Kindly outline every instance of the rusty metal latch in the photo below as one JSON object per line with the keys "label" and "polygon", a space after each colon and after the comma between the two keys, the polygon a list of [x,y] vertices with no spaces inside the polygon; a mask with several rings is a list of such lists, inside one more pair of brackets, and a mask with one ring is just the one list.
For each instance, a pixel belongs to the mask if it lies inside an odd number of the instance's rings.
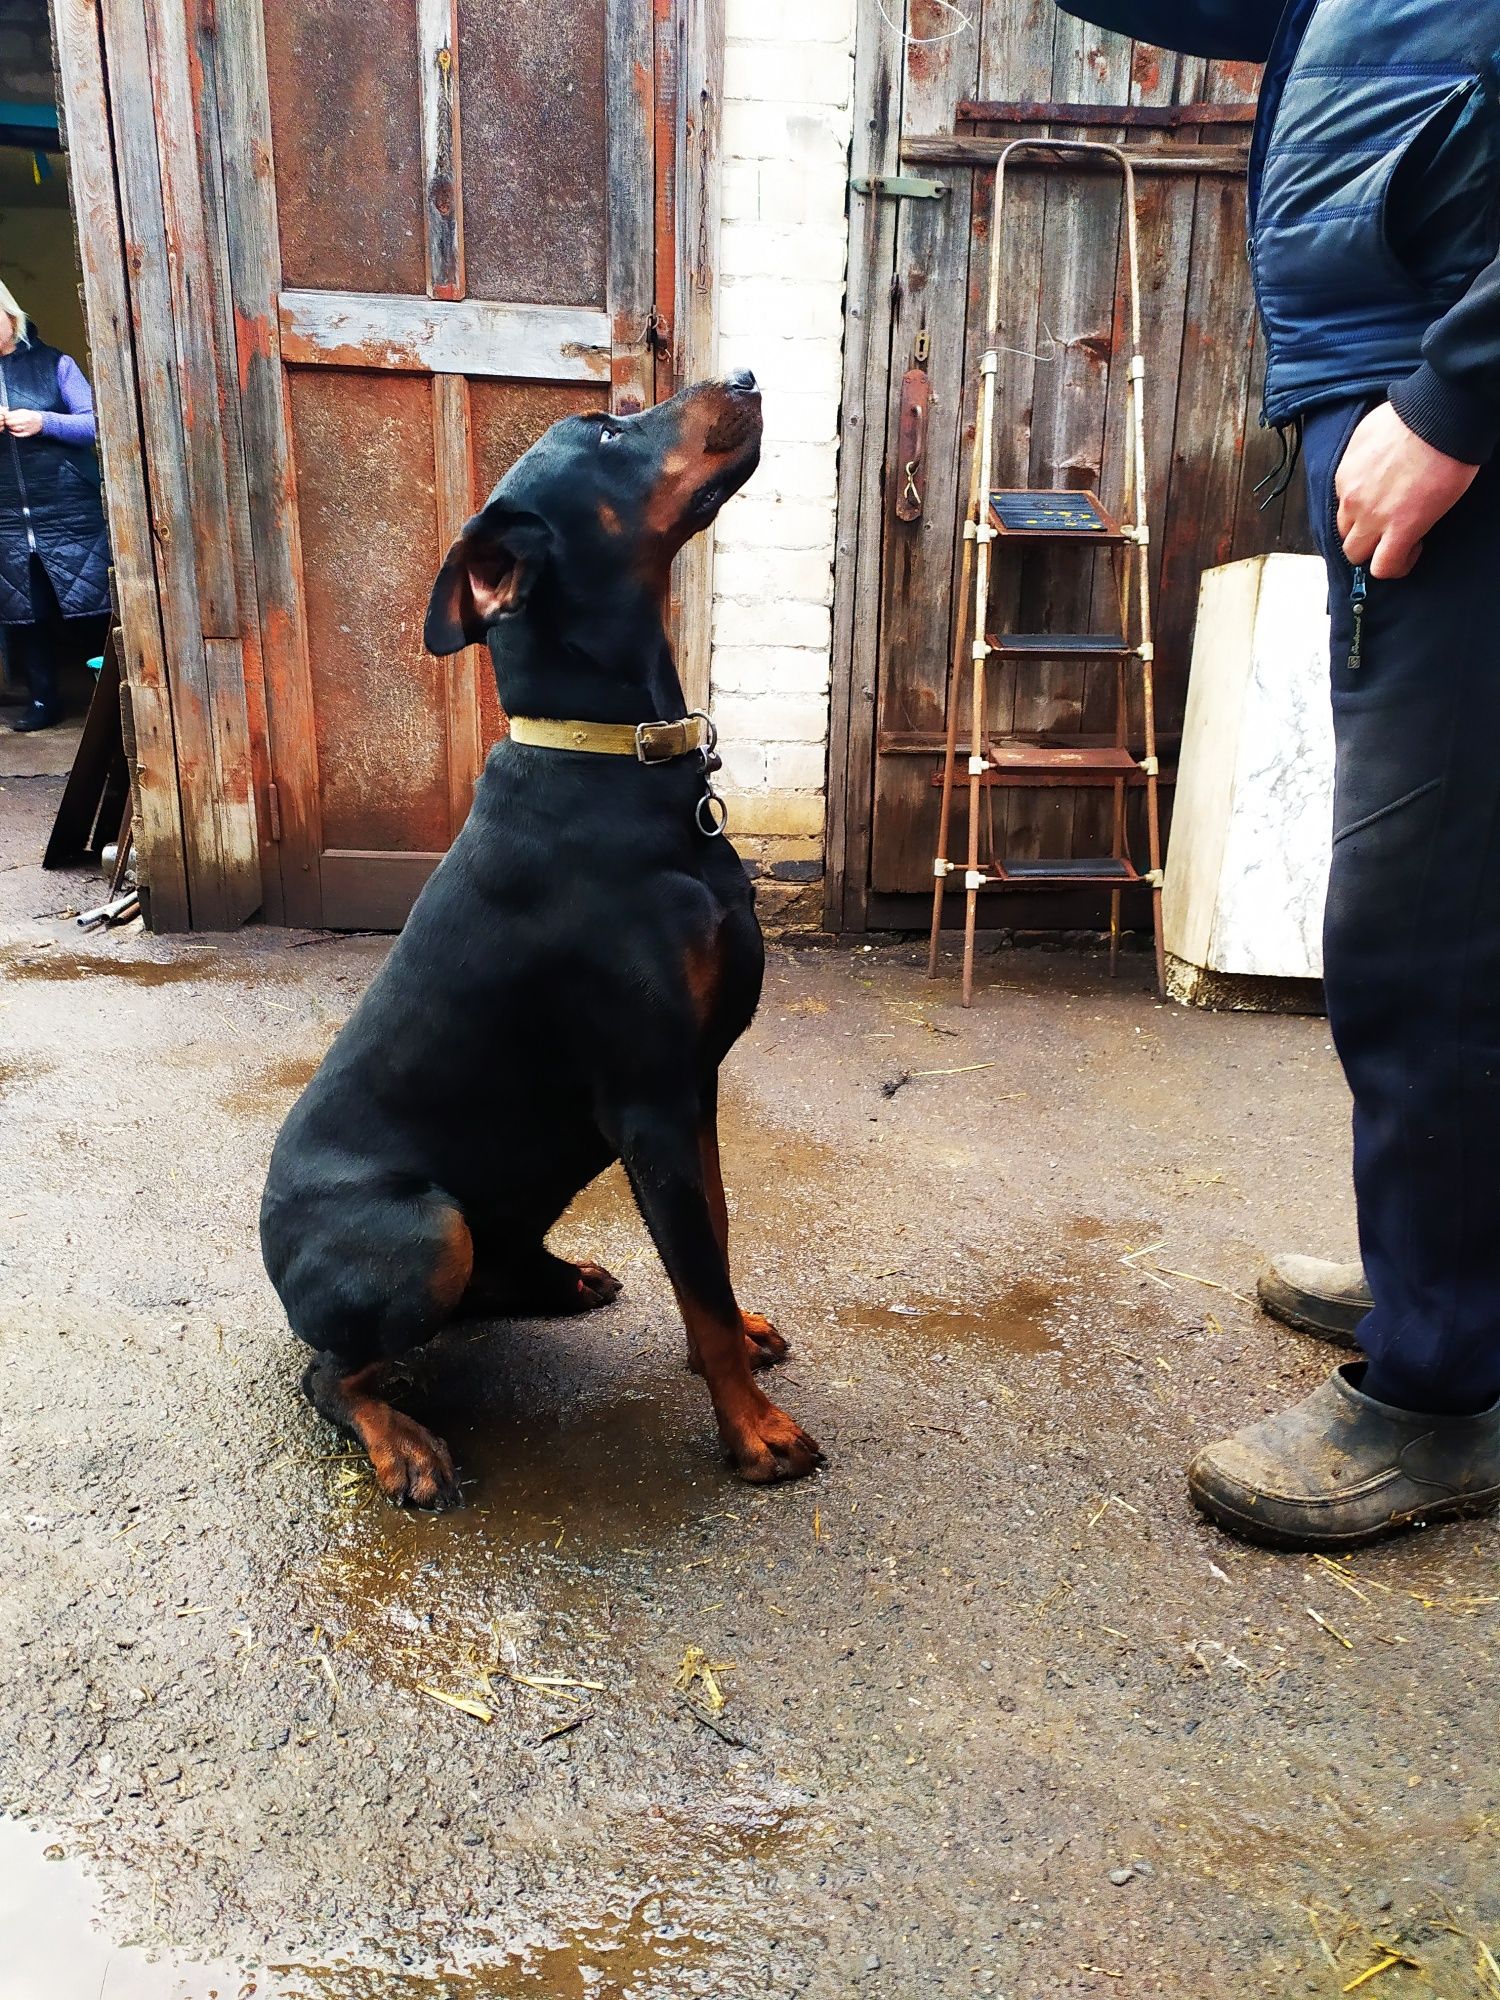
{"label": "rusty metal latch", "polygon": [[925,497],[925,461],[930,389],[930,381],[926,367],[914,365],[902,376],[897,433],[899,477],[895,510],[898,520],[910,523],[922,518]]}
{"label": "rusty metal latch", "polygon": [[948,194],[948,184],[937,180],[911,176],[857,175],[850,178],[849,185],[853,191],[877,198],[896,199],[937,200]]}

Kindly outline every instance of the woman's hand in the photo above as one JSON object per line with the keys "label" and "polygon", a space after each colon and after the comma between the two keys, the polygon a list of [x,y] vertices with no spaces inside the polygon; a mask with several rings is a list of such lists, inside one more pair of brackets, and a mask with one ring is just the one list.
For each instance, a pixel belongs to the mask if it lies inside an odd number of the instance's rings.
{"label": "woman's hand", "polygon": [[1464,494],[1476,476],[1479,467],[1448,457],[1415,435],[1388,402],[1374,408],[1354,430],[1334,478],[1338,502],[1337,525],[1346,559],[1354,566],[1367,565],[1373,579],[1402,578],[1411,572],[1421,552],[1423,537]]}
{"label": "woman's hand", "polygon": [[20,437],[32,437],[41,433],[43,417],[40,411],[28,409],[7,409],[4,413],[4,428],[13,435]]}

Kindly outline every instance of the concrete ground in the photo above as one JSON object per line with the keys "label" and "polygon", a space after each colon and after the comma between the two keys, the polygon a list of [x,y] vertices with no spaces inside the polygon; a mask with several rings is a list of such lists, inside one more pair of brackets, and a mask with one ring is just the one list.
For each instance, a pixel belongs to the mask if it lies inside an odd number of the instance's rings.
{"label": "concrete ground", "polygon": [[[1497,1532],[1490,1523],[1438,1529],[1335,1565],[1239,1548],[1191,1513],[1181,1472],[1194,1444],[1315,1384],[1330,1352],[1261,1319],[1244,1296],[1271,1247],[1349,1249],[1345,1099],[1323,1022],[1158,1009],[1140,958],[1112,986],[1096,958],[1010,951],[986,960],[972,1013],[903,946],[774,950],[762,1016],[733,1061],[726,1152],[741,1295],[794,1339],[776,1392],[828,1449],[819,1477],[767,1493],[727,1476],[663,1277],[616,1175],[590,1189],[556,1235],[627,1281],[619,1305],[588,1320],[463,1329],[423,1356],[418,1404],[458,1447],[469,1504],[443,1518],[394,1513],[296,1390],[301,1361],[258,1264],[255,1210],[272,1135],[387,946],[259,929],[218,939],[80,938],[66,916],[97,884],[35,869],[57,780],[6,778],[0,793],[0,1384],[0,1678],[0,2000],[199,2000],[242,1992],[323,2000],[656,2000],[656,1996],[1050,2000],[1050,1996],[1500,1995]],[[674,1688],[688,1648],[702,1649],[728,1701],[712,1727]]]}

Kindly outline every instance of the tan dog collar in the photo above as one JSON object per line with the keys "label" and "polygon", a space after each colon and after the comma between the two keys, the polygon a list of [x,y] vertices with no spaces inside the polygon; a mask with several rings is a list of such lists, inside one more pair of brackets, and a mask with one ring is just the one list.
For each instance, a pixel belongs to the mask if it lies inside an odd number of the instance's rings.
{"label": "tan dog collar", "polygon": [[708,747],[703,718],[694,714],[680,721],[653,721],[636,724],[512,716],[509,720],[509,736],[521,745],[599,755],[630,756],[647,765],[668,762]]}

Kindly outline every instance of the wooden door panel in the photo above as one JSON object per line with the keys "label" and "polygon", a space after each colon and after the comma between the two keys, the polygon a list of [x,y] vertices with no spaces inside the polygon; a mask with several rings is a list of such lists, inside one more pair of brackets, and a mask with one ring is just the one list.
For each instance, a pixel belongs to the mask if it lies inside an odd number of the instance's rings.
{"label": "wooden door panel", "polygon": [[605,303],[607,284],[607,232],[602,193],[606,183],[606,10],[602,0],[570,0],[568,5],[536,7],[533,0],[457,0],[465,208],[464,227],[468,290],[478,297],[555,304]]}
{"label": "wooden door panel", "polygon": [[[930,896],[938,801],[934,790],[979,354],[991,337],[984,323],[991,169],[974,173],[970,241],[970,171],[940,168],[951,189],[945,204],[904,203],[897,224],[884,439],[884,501],[872,809],[868,852],[851,803],[844,914],[861,910],[863,888],[886,897]],[[1246,427],[1258,386],[1240,179],[1220,168],[1198,174],[1144,172],[1138,177],[1153,580],[1157,588],[1157,696],[1168,759],[1182,711],[1199,572],[1210,563],[1304,540],[1298,495],[1261,518],[1246,496],[1272,456]],[[1008,182],[1003,307],[997,394],[996,483],[1099,487],[1108,503],[1121,496],[1123,363],[1129,348],[1118,182],[1109,177],[1065,179],[1028,169]],[[1010,103],[1244,103],[1255,95],[1254,67],[1174,58],[1061,15],[984,0],[977,34],[943,50],[908,50],[900,121],[905,138],[947,135],[977,55],[979,98]],[[1101,732],[1112,722],[1114,668],[1068,659],[992,666],[986,680],[990,730]],[[1003,553],[994,567],[990,627],[1101,629],[1115,625],[1110,565],[1078,556],[1032,557],[1023,573]],[[985,799],[1000,838],[1014,855],[1076,856],[1102,849],[1110,805],[1107,793],[1005,789]],[[926,507],[918,524],[894,520],[899,382],[921,325],[933,332]],[[1223,126],[1171,135],[1145,127],[1076,129],[1056,122],[1053,132],[1174,150],[1225,144]],[[1043,136],[1050,127],[1035,122],[962,128],[987,139]]]}
{"label": "wooden door panel", "polygon": [[296,921],[359,926],[397,922],[464,818],[485,751],[503,728],[488,661],[478,649],[438,662],[419,643],[430,583],[446,547],[495,478],[559,415],[602,405],[638,407],[654,389],[655,193],[672,169],[655,121],[654,0],[582,0],[566,8],[536,8],[516,0],[420,0],[374,9],[351,0],[248,0],[221,23],[226,203],[239,262],[234,281],[242,392],[262,471],[250,494],[267,677],[273,815],[279,813],[285,910]]}
{"label": "wooden door panel", "polygon": [[[561,417],[600,407],[600,394],[594,388],[575,383],[498,381],[485,379],[470,383],[470,429],[473,475],[473,505],[477,507],[516,459]],[[501,735],[504,726],[489,654],[478,651],[475,660],[481,754],[485,754]]]}
{"label": "wooden door panel", "polygon": [[416,14],[410,6],[351,5],[348,0],[266,0],[266,70],[275,161],[282,285],[359,292],[421,293],[426,286],[422,127],[415,110],[419,69]]}
{"label": "wooden door panel", "polygon": [[437,521],[431,379],[413,374],[380,375],[337,369],[290,369],[288,373],[292,447],[301,535],[308,656],[314,708],[323,841],[326,851],[441,853],[451,837],[444,667],[421,647],[421,625],[432,580]]}

